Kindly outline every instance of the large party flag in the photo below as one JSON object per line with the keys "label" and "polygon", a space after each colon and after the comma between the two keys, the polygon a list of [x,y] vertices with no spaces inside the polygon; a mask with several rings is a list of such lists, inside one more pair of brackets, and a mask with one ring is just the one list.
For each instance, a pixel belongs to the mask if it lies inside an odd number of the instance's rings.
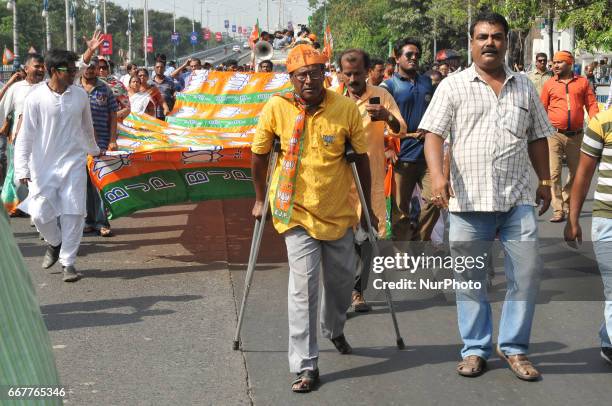
{"label": "large party flag", "polygon": [[194,73],[183,93],[177,93],[174,109],[164,122],[147,115],[131,115],[118,126],[118,151],[107,152],[105,156],[89,161],[90,178],[100,193],[113,218],[124,216],[138,210],[182,202],[250,197],[254,196],[250,167],[251,163],[250,147],[261,110],[267,101],[276,94],[289,92],[292,88],[288,73],[265,73],[221,72],[202,70]]}

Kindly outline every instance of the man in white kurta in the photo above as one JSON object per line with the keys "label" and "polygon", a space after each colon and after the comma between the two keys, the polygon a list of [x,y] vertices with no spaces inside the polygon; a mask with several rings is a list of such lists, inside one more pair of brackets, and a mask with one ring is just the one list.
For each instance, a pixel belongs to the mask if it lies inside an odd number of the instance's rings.
{"label": "man in white kurta", "polygon": [[84,90],[72,85],[76,71],[75,62],[78,58],[72,51],[52,50],[47,55],[45,62],[51,79],[34,87],[26,99],[23,114],[22,126],[17,138],[15,160],[15,175],[22,183],[29,181],[30,192],[28,198],[18,207],[30,215],[37,228],[49,246],[43,262],[43,268],[50,268],[59,258],[64,270],[64,281],[74,281],[78,279],[74,265],[81,239],[86,211],[86,168],[87,154],[97,156],[100,152],[95,140],[88,96]]}

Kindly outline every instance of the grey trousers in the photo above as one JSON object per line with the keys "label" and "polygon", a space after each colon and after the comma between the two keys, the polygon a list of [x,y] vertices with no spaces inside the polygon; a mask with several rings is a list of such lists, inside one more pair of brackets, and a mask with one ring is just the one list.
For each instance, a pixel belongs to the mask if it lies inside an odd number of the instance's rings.
{"label": "grey trousers", "polygon": [[288,358],[291,372],[298,373],[303,370],[317,368],[319,349],[317,342],[317,316],[319,281],[319,275],[322,270],[323,288],[321,310],[321,325],[322,335],[327,338],[334,338],[342,334],[346,320],[346,314],[351,304],[351,294],[354,282],[357,260],[352,229],[348,229],[344,237],[334,241],[324,241],[311,238],[303,228],[294,228],[284,233],[289,262],[288,304],[289,338]]}

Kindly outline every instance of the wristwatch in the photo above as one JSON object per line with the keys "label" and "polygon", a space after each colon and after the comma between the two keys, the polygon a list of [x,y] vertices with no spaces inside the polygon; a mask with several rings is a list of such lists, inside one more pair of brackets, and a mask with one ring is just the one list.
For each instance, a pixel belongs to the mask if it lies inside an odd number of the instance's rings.
{"label": "wristwatch", "polygon": [[547,180],[539,180],[539,186],[547,186],[552,187],[553,185],[553,181],[549,179],[545,179]]}

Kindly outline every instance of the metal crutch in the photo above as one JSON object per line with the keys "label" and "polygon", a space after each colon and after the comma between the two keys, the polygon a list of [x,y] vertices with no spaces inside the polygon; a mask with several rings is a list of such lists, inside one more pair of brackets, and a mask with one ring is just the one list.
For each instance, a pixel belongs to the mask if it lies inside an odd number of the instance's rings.
{"label": "metal crutch", "polygon": [[275,138],[273,145],[271,157],[268,168],[265,194],[263,207],[264,209],[261,219],[256,219],[253,234],[248,263],[242,302],[241,305],[235,334],[233,342],[233,349],[238,350],[240,346],[240,333],[243,321],[249,292],[258,256],[266,219],[269,202],[269,193],[273,174],[277,161],[280,150],[280,142],[278,138]]}
{"label": "metal crutch", "polygon": [[[380,254],[379,248],[374,233],[368,208],[360,181],[356,165],[357,154],[355,152],[350,143],[346,142],[345,147],[345,152],[346,158],[350,165],[362,208],[366,219],[368,240],[372,246],[373,252],[372,259]],[[397,347],[401,350],[405,348],[405,345],[400,333],[390,291],[386,283],[385,270],[380,274],[385,287],[385,295],[387,304],[391,315],[396,336],[396,341]]]}

